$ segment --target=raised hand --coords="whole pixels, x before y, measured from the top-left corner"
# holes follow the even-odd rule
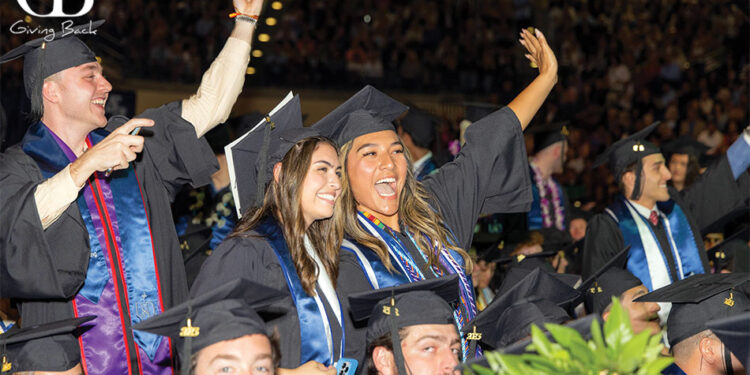
[[[143,150],[144,140],[142,136],[128,134],[134,129],[138,127],[150,127],[154,125],[154,121],[149,119],[132,119],[115,130],[111,134],[81,155],[75,162],[71,164],[70,172],[73,179],[77,186],[82,186],[92,173],[99,171],[105,171],[110,168],[115,170],[128,168],[129,162],[135,160],[137,154]]]
[[[525,47],[528,52],[525,56],[527,58],[538,67],[540,75],[547,75],[554,76],[556,83],[557,77],[558,65],[556,57],[554,53],[547,42],[546,38],[540,30],[535,29],[533,34],[524,28],[520,33],[521,39],[518,41]]]
[[[233,4],[236,12],[244,14],[253,16],[260,15],[263,5],[264,0],[233,0]]]

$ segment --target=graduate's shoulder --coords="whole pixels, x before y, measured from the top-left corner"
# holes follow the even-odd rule
[[[16,145],[7,149],[2,153],[0,153],[0,175],[7,176],[7,175],[24,176],[31,180],[41,179],[41,175],[38,167],[31,157],[24,153],[20,145]]]
[[[237,255],[244,254],[257,254],[266,252],[272,250],[265,237],[262,236],[254,231],[247,231],[227,238],[217,246],[218,247],[212,251],[212,256],[217,254],[224,255],[233,254]]]

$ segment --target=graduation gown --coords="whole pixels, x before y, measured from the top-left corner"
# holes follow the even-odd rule
[[[465,136],[466,142],[455,159],[440,168],[421,182],[429,194],[430,204],[439,210],[446,226],[454,235],[459,247],[469,249],[472,241],[475,223],[481,213],[518,212],[528,212],[532,197],[527,155],[521,125],[511,108],[505,107],[466,128]],[[342,251],[337,286],[343,296],[372,289],[356,257],[347,251]],[[365,331],[356,323],[352,329],[347,328],[345,356],[361,360],[365,355]],[[428,279],[433,277],[419,252],[402,232],[400,237],[412,257]]]
[[[219,245],[205,261],[191,289],[191,296],[197,296],[240,277],[284,292],[289,297],[273,305],[285,313],[265,323],[270,329],[279,332],[282,368],[295,368],[301,365],[301,359],[304,354],[301,350],[302,343],[300,329],[300,322],[292,294],[289,289],[282,267],[274,250],[266,239],[257,232],[251,231],[248,236],[229,238]],[[338,360],[341,347],[342,330],[330,304],[320,289],[316,284],[316,291],[323,303],[332,333],[332,341],[334,346],[335,360]]]
[[[4,208],[0,220],[0,297],[8,297],[16,300],[24,327],[74,317],[73,301],[86,279],[90,250],[89,235],[76,202],[72,202],[61,216],[45,230],[39,217],[34,196],[35,187],[44,180],[38,164],[17,145],[0,154],[0,207]],[[155,126],[143,130],[145,141],[144,150],[133,163],[150,227],[162,306],[166,309],[183,301],[187,298],[187,287],[180,249],[170,209],[170,202],[181,186],[187,183],[197,186],[209,183],[211,174],[219,167],[207,141],[197,138],[193,125],[181,117],[181,102],[174,102],[158,108],[145,111],[140,117],[154,119]],[[123,331],[127,333],[131,365],[137,365],[137,359],[133,353],[133,337],[130,320],[125,317]],[[72,340],[63,344],[71,357],[79,354],[79,343]],[[107,130],[112,131],[125,122],[124,117],[114,117],[108,122]]]
[[[534,230],[544,228],[542,213],[541,209],[543,204],[540,197],[539,190],[533,179],[533,170],[532,173],[532,185],[533,201],[530,209],[526,216],[527,226],[528,230]],[[570,220],[571,205],[567,194],[559,182],[550,176],[549,178],[559,195],[560,202],[563,209],[563,230],[569,228]],[[547,205],[552,216],[552,227],[555,228],[554,222],[556,213],[553,205],[551,196],[547,196],[548,201]]]
[[[742,202],[743,196],[739,183],[734,179],[727,157],[723,156],[717,163],[713,165],[690,187],[680,192],[673,188],[669,188],[670,197],[683,211],[687,219],[695,241],[704,270],[708,270],[708,262],[701,235],[701,229],[719,219]],[[595,216],[589,221],[584,245],[583,266],[583,277],[586,278],[602,266],[617,253],[625,247],[626,243],[619,226],[610,215],[603,213]],[[671,254],[664,254],[667,260],[667,264],[670,274],[677,275],[675,261]]]

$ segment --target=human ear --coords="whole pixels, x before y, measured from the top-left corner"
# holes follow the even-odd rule
[[[375,366],[379,374],[386,375],[392,375],[396,373],[395,368],[396,368],[393,353],[385,347],[382,346],[378,346],[373,349],[372,359]]]
[[[721,346],[718,341],[711,337],[705,337],[700,340],[698,345],[698,349],[700,354],[704,361],[715,367],[722,365],[722,359],[723,351],[721,350]]]
[[[42,94],[43,98],[47,101],[54,103],[58,102],[60,97],[59,92],[60,89],[58,84],[53,81],[46,81],[43,83]]]
[[[281,162],[277,162],[274,166],[273,169],[273,173],[274,181],[279,184],[279,180],[281,176],[281,170],[282,166]]]

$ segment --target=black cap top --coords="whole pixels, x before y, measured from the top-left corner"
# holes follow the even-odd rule
[[[268,334],[264,321],[256,311],[264,310],[279,300],[285,298],[285,294],[277,290],[242,279],[237,279],[207,293],[192,298],[134,326],[133,329],[170,337],[179,341],[188,338],[192,338],[192,351],[197,352],[208,346],[222,341],[234,339],[247,335],[258,334]],[[192,353],[181,353],[182,358],[189,358]]]
[[[625,266],[629,252],[630,245],[621,251],[580,285],[579,289],[584,295],[584,302],[586,309],[589,313],[595,312],[601,314],[611,302],[613,296],[618,297],[627,290],[642,284],[640,280],[625,269]]]
[[[32,40],[0,56],[0,64],[14,60],[20,57],[24,57],[24,67],[23,74],[25,90],[32,103],[32,113],[42,113],[42,102],[41,91],[44,79],[54,74],[69,68],[96,61],[96,56],[81,40],[74,36],[83,32],[91,32],[103,24],[104,19],[86,24],[73,26],[67,29],[56,30],[52,33],[40,38]]]
[[[83,323],[93,320],[96,316],[87,316],[79,318],[68,319],[35,326],[20,328],[14,327],[0,337],[0,362],[2,367],[0,372],[45,371],[63,371],[68,370],[80,362],[80,358],[77,354],[73,357],[62,347],[60,343],[51,337],[58,335],[70,335]]]
[[[367,339],[368,343],[391,332],[390,320],[388,318],[394,316],[396,325],[399,329],[410,326],[428,324],[455,324],[453,316],[453,309],[450,304],[458,299],[459,291],[458,278],[455,274],[451,276],[405,284],[395,287],[385,288],[354,294],[348,296],[352,315],[355,321],[368,320]],[[396,339],[393,339],[395,345]]]
[[[736,315],[750,309],[750,300],[738,287],[750,280],[750,273],[734,273],[732,274],[704,274],[694,275],[654,291],[635,300],[637,302],[649,301],[656,302],[672,302],[672,307],[667,322],[667,333],[670,347],[694,335],[707,329],[706,322],[710,320]]]
[[[567,121],[563,122],[559,122],[547,124],[544,125],[531,127],[529,130],[534,136],[534,152],[536,153],[556,143],[566,140],[569,133],[567,125],[569,125]]]
[[[505,347],[522,339],[530,335],[531,331],[531,325],[535,324],[541,328],[544,323],[550,323],[561,324],[571,319],[566,311],[555,303],[546,299],[536,297],[522,299],[505,310],[498,319],[494,330],[490,330],[488,339],[494,340],[493,347],[498,348]]]
[[[430,148],[435,139],[436,127],[439,122],[438,118],[426,112],[416,108],[412,108],[405,117],[400,120],[400,125],[411,137],[416,145],[423,148]]]
[[[710,329],[739,360],[747,368],[750,364],[750,311],[728,317],[712,320],[706,323],[707,328]]]
[[[522,301],[526,306],[519,305],[514,311],[522,310],[528,312],[533,310],[540,311],[540,314],[528,316],[540,317],[545,316],[553,317],[560,316],[561,312],[567,316],[564,310],[547,308],[552,305],[559,306],[564,306],[579,296],[579,292],[540,268],[536,268],[527,274],[522,280],[508,288],[506,291],[499,293],[485,309],[477,314],[473,321],[463,327],[464,333],[476,331],[482,335],[481,341],[490,346],[497,347],[499,341],[506,342],[509,338],[518,336],[525,329],[529,329],[533,319],[527,322],[524,326],[512,327],[520,323],[517,319],[526,319],[510,314],[505,314],[506,310]],[[538,302],[542,299],[546,302]],[[526,336],[522,334],[519,338]]]
[[[631,135],[624,139],[619,140],[605,150],[602,154],[598,156],[593,165],[594,169],[595,168],[608,162],[612,172],[618,178],[624,171],[627,166],[636,162],[646,156],[657,153],[660,153],[660,149],[652,143],[645,140],[655,129],[661,123],[657,121],[645,128]]]
[[[596,319],[602,327],[603,322],[600,315],[596,314],[589,314],[582,318],[570,321],[564,324],[564,326],[571,328],[578,332],[584,340],[589,340],[591,337],[591,325]],[[518,341],[506,347],[499,348],[500,351],[507,354],[521,354],[527,351],[526,349],[533,339],[527,337],[526,339]],[[545,336],[553,342],[555,341],[550,332],[545,330]]]
[[[266,187],[273,175],[273,167],[275,163],[280,162],[289,150],[299,141],[305,138],[320,135],[317,129],[303,127],[299,96],[298,94],[271,115],[267,116],[260,125],[250,131],[228,146],[233,167],[229,169],[236,187],[233,191],[239,217],[245,211],[253,207],[260,206]]]
[[[340,146],[362,135],[387,130],[396,130],[391,122],[409,109],[408,107],[371,86],[367,85],[312,126],[323,134],[332,139]]]
[[[709,150],[709,147],[699,142],[688,136],[682,136],[677,139],[665,144],[662,148],[665,153],[670,155],[677,154],[684,154],[691,155],[697,158],[701,157],[705,152]]]

